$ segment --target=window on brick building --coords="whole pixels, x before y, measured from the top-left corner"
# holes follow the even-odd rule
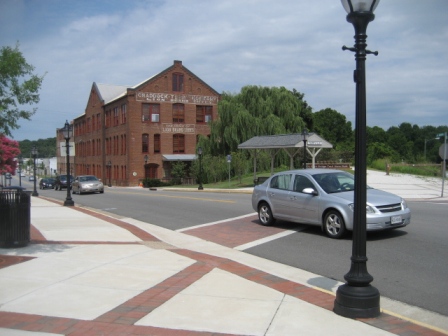
[[[127,122],[127,106],[126,104],[122,104],[121,107],[121,123],[124,124]]]
[[[96,122],[97,120],[97,125],[96,129],[99,130],[101,129],[101,115],[99,114],[97,114],[97,118]]]
[[[158,104],[149,104],[145,103],[143,104],[142,105],[142,122],[149,122],[158,123],[160,119],[160,105]]]
[[[183,92],[184,86],[184,82],[183,84],[184,79],[184,75],[180,73],[173,73],[172,78],[172,91],[179,92]]]
[[[160,134],[154,134],[154,153],[160,153],[160,145],[161,147],[160,140]]]
[[[117,107],[114,108],[113,125],[115,126],[119,125],[119,108]]]
[[[185,151],[185,136],[182,134],[174,134],[173,137],[173,153],[184,153]]]
[[[173,110],[172,111],[173,120],[172,120],[175,124],[175,122],[182,123],[184,122],[184,104],[173,104],[172,107]]]
[[[147,134],[143,134],[142,137],[142,152],[144,153],[148,153],[149,149],[149,135]]]
[[[196,109],[196,122],[199,123],[206,123],[212,121],[212,117],[213,107],[211,106],[197,106]]]

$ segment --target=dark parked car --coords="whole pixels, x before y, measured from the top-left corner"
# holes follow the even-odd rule
[[[42,189],[50,188],[50,189],[54,188],[55,180],[54,178],[42,178],[39,183],[39,188]]]
[[[292,170],[275,174],[262,184],[254,187],[252,198],[252,206],[257,212],[262,225],[272,225],[277,219],[306,224],[320,226],[327,236],[334,238],[341,238],[347,230],[353,231],[354,193],[354,178],[352,174],[343,171],[326,169],[308,169],[304,170]],[[383,191],[367,187],[366,219],[367,231],[373,231],[399,228],[410,224],[411,213],[404,200],[399,196]]]
[[[62,190],[63,188],[67,188],[67,175],[58,175],[56,178],[54,185],[54,189],[57,190]],[[74,180],[74,177],[71,175],[69,176],[70,182],[70,186],[71,188],[71,184]]]

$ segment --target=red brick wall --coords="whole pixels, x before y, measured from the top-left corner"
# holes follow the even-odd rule
[[[181,61],[175,61],[174,65],[135,88],[129,88],[126,95],[119,99],[103,105],[93,85],[84,114],[73,121],[79,131],[83,123],[100,113],[101,117],[101,129],[83,133],[78,132],[75,137],[75,141],[79,149],[89,142],[101,140],[102,152],[89,155],[78,150],[75,160],[76,174],[95,174],[105,182],[109,183],[109,176],[113,185],[138,185],[139,181],[145,176],[144,156],[149,155],[148,164],[157,165],[157,178],[164,178],[167,173],[164,169],[163,154],[173,154],[173,133],[164,133],[162,124],[172,124],[172,101],[160,102],[160,123],[142,122],[142,104],[146,102],[142,97],[138,98],[140,93],[152,93],[184,95],[189,97],[184,105],[184,124],[194,124],[194,133],[185,133],[185,154],[195,154],[197,134],[210,135],[210,127],[206,124],[196,124],[196,102],[195,97],[215,97],[212,103],[198,103],[198,105],[213,105],[213,120],[218,119],[217,102],[220,98],[219,94],[183,66]],[[105,112],[111,109],[113,121],[113,111],[116,106],[120,109],[119,126],[105,127]],[[184,92],[172,92],[172,73],[182,73],[184,77]],[[113,154],[113,144],[111,154],[106,154],[106,139],[113,139],[118,137],[118,154]],[[149,134],[149,153],[142,153],[142,134]],[[154,134],[160,134],[161,142],[160,153],[154,153]],[[121,124],[121,108],[122,104],[127,104],[127,120],[126,124]],[[121,140],[126,137],[126,154],[121,154]],[[112,164],[111,177],[107,171],[106,164],[109,160]],[[126,176],[122,177],[122,168],[125,168]]]

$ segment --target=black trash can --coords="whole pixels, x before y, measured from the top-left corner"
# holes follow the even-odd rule
[[[31,192],[27,192],[19,190],[2,190],[0,193],[0,247],[22,247],[27,245],[30,241],[30,223],[31,201]]]

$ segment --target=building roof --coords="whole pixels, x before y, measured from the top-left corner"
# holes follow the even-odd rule
[[[177,65],[181,65],[184,70],[194,77],[204,85],[208,87],[213,92],[218,95],[220,94],[216,91],[201,79],[183,65],[181,61],[175,60],[171,66],[157,74],[152,76],[137,84],[133,86],[126,86],[96,83],[93,84],[97,91],[101,99],[105,105],[122,97],[126,95],[128,89],[137,90],[148,82],[163,74],[168,71],[172,69]]]
[[[94,83],[100,96],[100,99],[103,100],[103,103],[106,104],[126,94],[128,86],[124,86],[105,84],[98,83],[98,84]]]
[[[280,135],[260,136],[254,137],[239,145],[238,146],[239,149],[261,149],[284,148],[288,148],[303,147],[304,145],[301,134],[284,134]],[[331,148],[334,146],[332,144],[325,140],[315,133],[309,133],[307,141],[307,147],[312,148]]]

